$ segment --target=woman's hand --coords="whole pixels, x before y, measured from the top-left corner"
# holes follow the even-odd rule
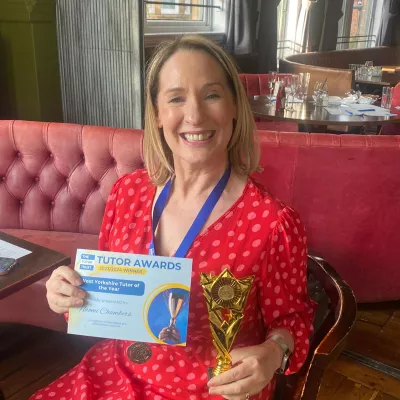
[[[264,344],[236,349],[231,352],[233,368],[211,379],[208,384],[209,388],[209,393],[213,395],[220,395],[229,400],[245,400],[248,393],[251,396],[260,393],[262,390],[272,379],[276,370],[280,367],[283,355],[280,347],[274,340],[267,340]]]
[[[47,296],[46,294],[49,306],[55,313],[67,313],[70,307],[78,307],[82,306],[87,293],[83,290],[77,287],[83,283],[82,279],[76,271],[66,266],[61,266],[54,270],[49,280],[46,282]]]

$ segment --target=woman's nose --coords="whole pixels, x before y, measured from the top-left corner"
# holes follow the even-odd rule
[[[205,115],[204,110],[199,100],[195,99],[189,99],[191,100],[187,100],[185,108],[185,121],[190,124],[194,126],[199,125],[204,121]]]

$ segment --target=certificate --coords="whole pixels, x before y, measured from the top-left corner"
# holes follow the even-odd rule
[[[86,291],[88,295],[83,306],[78,308],[71,308],[69,314],[68,333],[89,336],[165,344],[182,345],[186,344],[192,264],[192,260],[185,258],[175,258],[78,249],[76,257],[75,268],[85,283],[80,287]]]

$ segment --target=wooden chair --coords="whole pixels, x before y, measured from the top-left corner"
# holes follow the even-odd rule
[[[308,285],[311,298],[318,303],[314,325],[315,331],[311,343],[308,357],[302,369],[296,374],[289,376],[279,375],[274,400],[316,400],[324,373],[330,363],[336,359],[344,348],[346,339],[356,322],[357,302],[351,289],[328,263],[320,257],[309,255],[308,270]]]

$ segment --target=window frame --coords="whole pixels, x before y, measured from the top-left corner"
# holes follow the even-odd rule
[[[176,36],[189,33],[200,33],[208,38],[221,44],[224,43],[226,35],[221,26],[221,21],[223,21],[226,27],[226,16],[227,18],[225,2],[221,2],[221,6],[222,8],[217,11],[222,13],[220,17],[214,18],[216,10],[215,8],[204,8],[204,21],[173,21],[159,20],[147,21],[146,14],[146,4],[144,4],[143,14],[144,24],[144,43],[145,47],[153,47],[165,40],[174,39]],[[206,5],[214,5],[214,0],[204,0]],[[182,2],[184,0],[175,0],[178,2]]]
[[[144,34],[158,34],[179,33],[208,32],[212,31],[212,8],[204,8],[204,21],[190,21],[158,20],[154,20],[148,21],[146,15],[147,15],[146,10],[147,5],[145,3],[144,12]],[[212,5],[212,0],[204,0],[204,4],[208,5]]]

